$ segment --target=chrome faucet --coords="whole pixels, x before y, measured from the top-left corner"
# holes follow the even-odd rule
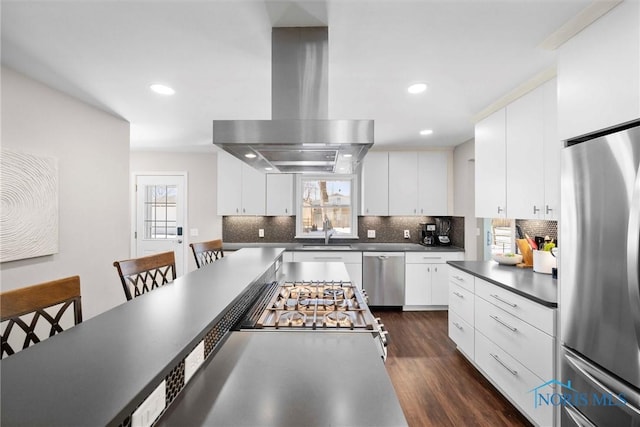
[[[332,226],[330,221],[326,215],[325,218],[323,222],[323,228],[325,235],[325,245],[328,245],[330,238],[334,233],[335,231]]]

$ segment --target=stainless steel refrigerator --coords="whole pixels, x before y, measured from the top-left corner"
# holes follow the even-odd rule
[[[562,194],[559,273],[560,279],[561,352],[560,357],[561,379],[554,392],[564,397],[555,401],[560,409],[561,426],[640,426],[640,292],[638,256],[640,248],[640,120],[619,127],[567,141],[562,152]]]

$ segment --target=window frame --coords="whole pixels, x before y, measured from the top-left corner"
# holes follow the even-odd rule
[[[351,216],[351,226],[352,232],[348,234],[336,232],[332,235],[331,239],[358,239],[358,174],[297,174],[296,180],[295,207],[298,213],[296,216],[296,239],[317,239],[324,238],[324,232],[317,232],[313,234],[303,232],[303,202],[302,195],[303,189],[302,180],[326,180],[347,181],[351,181],[351,194],[350,198]]]

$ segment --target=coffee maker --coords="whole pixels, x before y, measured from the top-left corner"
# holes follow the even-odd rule
[[[421,236],[421,244],[425,246],[434,246],[437,244],[436,225],[435,223],[419,223],[422,227]]]
[[[451,241],[449,237],[449,233],[451,228],[451,220],[447,218],[436,218],[437,226],[437,244],[444,246],[451,245]]]

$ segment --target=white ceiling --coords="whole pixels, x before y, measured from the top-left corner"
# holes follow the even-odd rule
[[[214,1],[52,1],[2,0],[2,64],[123,118],[131,123],[131,149],[213,150],[211,139],[212,119],[270,119],[271,64],[271,26],[327,25],[329,29],[329,118],[375,120],[375,147],[386,149],[454,146],[473,138],[473,116],[494,101],[543,70],[555,65],[556,52],[537,47],[546,37],[587,6],[590,0],[496,1],[474,0],[392,0],[256,1],[252,0]],[[160,81],[173,87],[177,93],[167,98],[149,91],[149,84]],[[413,81],[426,81],[430,88],[421,95],[409,95],[405,89]],[[434,134],[424,138],[417,133],[422,129],[433,128]]]

